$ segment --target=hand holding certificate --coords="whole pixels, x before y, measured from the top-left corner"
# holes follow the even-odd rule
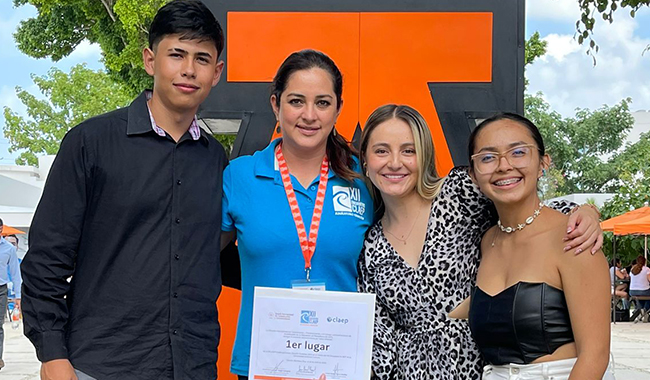
[[[266,288],[256,287],[253,312],[253,319],[249,376],[251,380],[297,380],[310,379],[329,380],[358,380],[369,379],[371,359],[375,296],[371,294]]]

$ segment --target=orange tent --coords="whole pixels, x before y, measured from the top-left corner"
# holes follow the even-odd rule
[[[648,248],[647,237],[650,232],[650,207],[646,204],[645,206],[628,212],[624,214],[611,218],[601,223],[601,227],[603,231],[607,231],[614,232],[613,247],[613,258],[615,261],[616,255],[616,235],[642,234],[645,235],[645,240],[644,255],[647,260]],[[612,307],[612,320],[615,321],[615,307]],[[613,303],[615,306],[617,297],[614,294]]]
[[[650,206],[645,206],[640,208],[630,211],[626,213],[609,219],[605,221],[601,222],[601,227],[603,231],[608,231],[613,232],[615,229],[615,225],[618,224],[627,222],[632,221],[636,219],[643,218],[650,215]]]
[[[617,235],[642,234],[646,235],[650,234],[650,215],[640,218],[621,223],[617,223],[614,227],[614,234]]]
[[[10,226],[4,225],[1,235],[4,236],[6,236],[16,234],[22,234],[26,233],[22,231]]]

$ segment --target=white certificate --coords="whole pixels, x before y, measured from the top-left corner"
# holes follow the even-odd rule
[[[318,379],[324,374],[328,380],[370,380],[375,301],[374,294],[255,287],[249,374],[250,380],[281,380]]]

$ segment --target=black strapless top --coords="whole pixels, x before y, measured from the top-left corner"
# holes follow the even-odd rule
[[[563,291],[544,283],[534,283],[520,282],[491,297],[476,286],[472,290],[469,318],[471,332],[483,356],[491,365],[518,364],[529,364],[538,358],[552,353],[561,346],[574,341],[567,304]]]

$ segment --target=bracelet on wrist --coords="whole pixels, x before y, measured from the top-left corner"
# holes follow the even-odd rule
[[[601,213],[597,206],[593,205],[595,204],[586,203],[581,205],[580,205],[573,208],[569,213],[569,215],[571,215],[577,211],[579,209],[584,206],[588,207],[594,210],[597,214],[599,220],[601,217]]]

